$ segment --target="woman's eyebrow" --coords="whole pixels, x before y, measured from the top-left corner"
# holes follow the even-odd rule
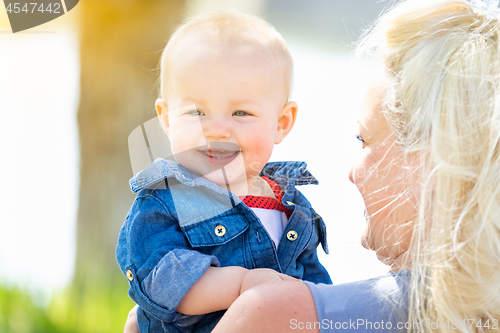
[[[365,131],[369,131],[369,127],[365,124],[367,123],[365,122],[358,121],[357,123],[358,123],[359,128],[365,130]]]

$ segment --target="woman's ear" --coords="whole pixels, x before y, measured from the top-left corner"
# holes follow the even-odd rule
[[[162,99],[160,98],[156,100],[155,104],[155,108],[161,125],[165,133],[169,136],[169,130],[170,130],[168,114],[168,108],[166,102]]]
[[[298,106],[296,102],[291,101],[286,104],[279,113],[278,117],[278,121],[277,134],[275,144],[279,144],[289,133],[293,127],[297,116]]]

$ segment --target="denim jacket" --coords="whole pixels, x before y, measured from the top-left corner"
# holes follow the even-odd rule
[[[331,283],[328,273],[318,260],[316,250],[320,242],[328,254],[324,221],[312,208],[307,199],[296,189],[295,185],[318,184],[317,180],[306,170],[306,164],[302,162],[278,162],[268,163],[261,172],[261,176],[266,176],[279,184],[284,192],[282,203],[292,212],[277,248],[257,216],[234,194],[201,177],[196,176],[175,162],[159,159],[130,180],[133,193],[139,192],[120,231],[116,252],[117,260],[130,285],[129,296],[140,306],[137,312],[140,332],[211,332],[225,311],[195,316],[184,315],[176,312],[177,307],[191,287],[203,274],[209,266],[241,266],[249,269],[258,268],[269,268],[294,277],[316,283]],[[212,286],[223,290],[223,284]]]

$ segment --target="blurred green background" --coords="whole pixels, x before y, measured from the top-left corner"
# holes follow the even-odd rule
[[[77,7],[60,18],[28,31],[11,34],[4,6],[0,5],[0,150],[3,156],[0,171],[3,178],[0,205],[0,332],[120,332],[133,302],[127,296],[128,284],[115,263],[114,252],[118,231],[134,198],[128,187],[128,180],[132,175],[127,143],[128,135],[138,126],[155,116],[153,106],[158,94],[155,87],[158,59],[172,29],[188,15],[216,8],[231,8],[262,16],[278,29],[290,45],[295,62],[294,98],[299,104],[299,118],[295,128],[285,142],[277,147],[272,160],[307,160],[311,171],[321,182],[320,187],[302,189],[329,226],[330,256],[319,256],[337,283],[365,278],[383,273],[386,269],[377,262],[372,254],[360,248],[358,238],[363,227],[362,204],[357,192],[347,179],[348,167],[358,151],[354,137],[357,110],[372,64],[350,66],[350,52],[362,29],[375,19],[388,3],[372,0],[81,0]]]

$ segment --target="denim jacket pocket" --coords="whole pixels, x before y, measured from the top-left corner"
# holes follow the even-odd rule
[[[223,245],[237,237],[247,230],[249,226],[247,221],[240,214],[235,214],[230,216],[216,217],[212,218],[205,221],[183,227],[182,230],[193,248]]]

